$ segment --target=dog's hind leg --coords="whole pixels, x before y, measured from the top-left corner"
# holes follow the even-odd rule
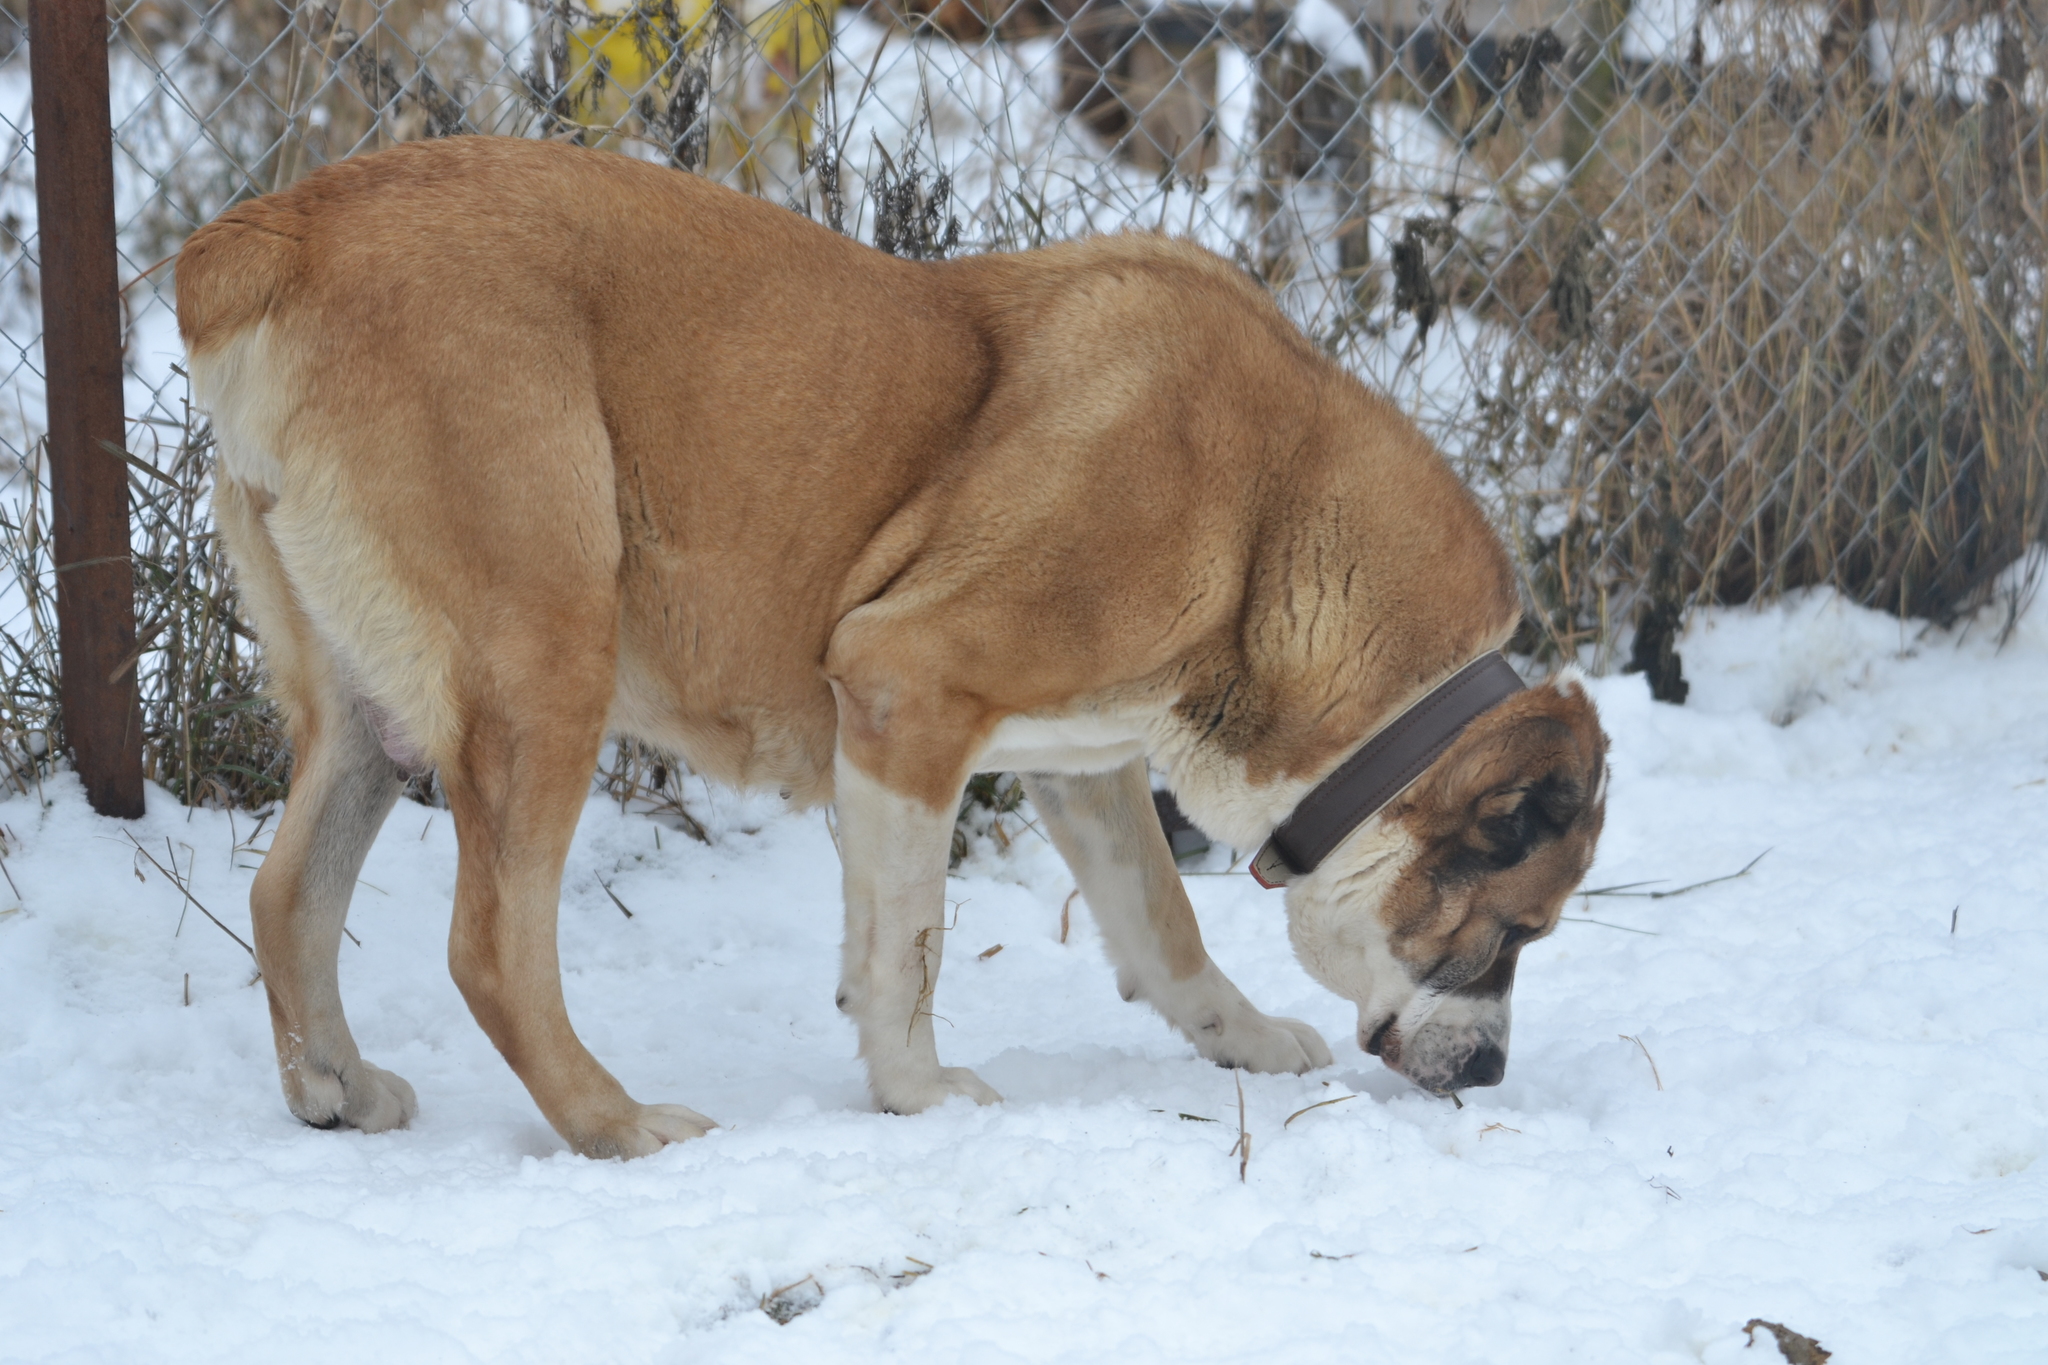
[[[316,1127],[348,1126],[374,1133],[407,1124],[417,1108],[413,1091],[402,1078],[363,1061],[345,1020],[338,984],[337,958],[348,907],[367,851],[403,788],[399,773],[361,712],[342,701],[301,719],[296,731],[293,785],[278,832],[252,887],[251,906],[257,954],[267,988],[286,1099],[294,1115]]]
[[[234,555],[239,581],[264,638],[267,660],[290,721],[295,759],[291,789],[279,827],[250,891],[254,946],[266,986],[283,1086],[291,1112],[316,1128],[347,1126],[373,1132],[406,1125],[416,1110],[414,1092],[403,1079],[363,1061],[345,1019],[338,983],[337,958],[349,904],[367,851],[402,789],[400,774],[294,598],[249,489],[231,478],[222,478],[215,491],[216,514]]]
[[[613,681],[611,632],[618,608],[591,589],[576,612],[562,612],[555,631],[522,623],[495,631],[488,650],[476,649],[472,668],[489,671],[465,686],[463,733],[439,771],[456,822],[460,851],[455,911],[449,947],[450,969],[474,1016],[519,1077],[556,1131],[579,1153],[595,1158],[631,1158],[707,1132],[713,1121],[680,1105],[639,1105],[587,1049],[572,1028],[564,999],[557,948],[558,905],[563,869],[601,743]]]
[[[1122,993],[1127,1000],[1143,998],[1217,1065],[1267,1072],[1302,1072],[1330,1064],[1333,1057],[1319,1033],[1302,1021],[1268,1016],[1257,1010],[1209,958],[1155,809],[1142,759],[1109,773],[1094,775],[1024,774],[1025,788],[1099,924]]]

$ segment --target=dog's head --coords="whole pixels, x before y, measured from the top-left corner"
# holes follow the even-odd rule
[[[1574,681],[1524,690],[1474,721],[1407,792],[1354,832],[1311,873],[1291,880],[1287,890],[1290,938],[1310,975],[1358,1005],[1360,1045],[1418,1084],[1437,1093],[1497,1084],[1504,1074],[1510,1022],[1510,994],[1520,949],[1551,931],[1591,862],[1603,822],[1607,778],[1605,737],[1590,699]]]

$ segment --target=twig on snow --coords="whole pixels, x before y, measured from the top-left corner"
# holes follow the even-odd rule
[[[629,920],[633,918],[633,912],[629,909],[604,880],[601,877],[597,879],[604,892]]]
[[[1660,932],[1625,926],[1606,921],[1585,917],[1560,916],[1560,922],[1586,923],[1647,936],[1661,936]]]
[[[1342,1103],[1357,1098],[1356,1094],[1348,1094],[1315,1103],[1294,1112],[1283,1123],[1283,1130],[1290,1125],[1296,1119],[1314,1110]]]
[[[1651,1068],[1656,1087],[1660,1091],[1664,1090],[1658,1068],[1642,1039],[1637,1035],[1617,1035],[1621,1040],[1632,1042],[1640,1049]]]
[[[1236,1086],[1239,1130],[1237,1141],[1227,1155],[1239,1156],[1240,1181],[1245,1184],[1251,1147],[1251,1137],[1246,1126],[1244,1097],[1242,1086],[1242,1068],[1233,1068],[1233,1075]]]
[[[1584,897],[1603,896],[1626,898],[1664,899],[1683,895],[1693,891],[1746,876],[1773,848],[1766,848],[1738,871],[1669,890],[1643,891],[1636,888],[1654,885],[1659,879],[1610,886],[1576,893]]]
[[[124,830],[123,834],[134,847],[137,853],[174,884],[188,902],[244,949],[255,961],[254,949],[193,896],[184,880],[157,861],[149,851],[136,840],[132,834]]]

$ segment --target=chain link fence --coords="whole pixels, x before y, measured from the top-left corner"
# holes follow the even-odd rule
[[[1608,666],[1626,648],[1664,696],[1682,694],[1669,644],[1686,608],[1828,583],[1867,605],[1943,620],[1980,605],[2040,532],[2048,494],[2048,153],[2045,0],[866,0],[338,0],[129,0],[117,4],[111,64],[132,452],[171,481],[138,470],[146,716],[157,775],[197,800],[193,733],[218,734],[253,702],[254,670],[212,542],[165,534],[204,512],[178,484],[204,472],[206,435],[187,410],[168,261],[189,232],[238,199],[279,189],[328,161],[410,139],[480,133],[567,140],[708,175],[905,257],[1019,249],[1088,232],[1141,228],[1189,236],[1243,264],[1333,357],[1397,400],[1458,463],[1515,548],[1528,603],[1523,649]],[[33,151],[22,0],[0,0],[0,445],[34,479],[41,412]],[[251,797],[282,777],[225,780],[217,795]],[[33,551],[33,517],[16,515],[5,532]],[[26,627],[7,636],[23,660],[37,648]],[[17,569],[32,616],[39,570]]]

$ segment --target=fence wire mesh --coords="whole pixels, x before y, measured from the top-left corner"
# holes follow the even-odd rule
[[[1457,462],[1516,548],[1530,608],[1522,647],[1605,666],[1622,647],[1655,675],[1685,609],[1826,583],[1871,606],[1945,619],[1974,606],[2041,531],[2048,469],[2048,153],[2045,0],[873,0],[338,0],[131,0],[111,6],[115,156],[126,309],[130,448],[161,469],[204,465],[185,401],[168,260],[189,232],[238,199],[277,190],[334,159],[412,139],[480,133],[572,141],[710,176],[900,255],[931,258],[1135,227],[1189,236],[1242,263],[1331,355],[1401,403]],[[0,20],[0,444],[32,472],[41,416],[33,165],[23,0],[3,0]],[[226,672],[247,684],[230,628]]]

